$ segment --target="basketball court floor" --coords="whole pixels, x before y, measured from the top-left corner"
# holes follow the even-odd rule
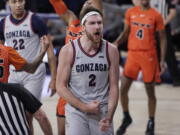
[[[156,87],[157,102],[156,121],[156,130],[155,135],[180,135],[180,87],[174,87],[171,85],[162,84],[157,86]],[[134,82],[130,90],[129,97],[130,95],[130,112],[133,119],[133,123],[131,125],[127,130],[127,133],[124,135],[145,135],[145,131],[148,118],[147,111],[147,99],[143,83],[139,82]],[[43,103],[43,108],[49,118],[52,125],[54,135],[57,135],[56,112],[56,105],[58,100],[58,96],[57,94],[50,98],[46,96],[48,95],[46,91],[47,90],[47,86],[45,85],[43,92],[43,97],[44,97],[42,101]],[[122,116],[122,114],[120,104],[118,104],[118,107],[115,113],[114,120],[114,127],[115,131],[116,131],[121,122]],[[39,126],[36,121],[37,120],[34,120],[35,126],[34,124],[34,129],[35,135],[43,135],[43,134]],[[47,84],[48,80],[47,78],[45,84]]]

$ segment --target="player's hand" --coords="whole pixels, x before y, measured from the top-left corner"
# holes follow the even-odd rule
[[[50,97],[52,97],[56,92],[56,81],[55,80],[51,80],[49,84],[48,91],[48,93],[51,89],[51,93]]]
[[[102,118],[104,119],[100,120],[99,124],[100,130],[105,132],[106,131],[109,129],[111,123],[109,119],[107,118]]]
[[[98,114],[100,112],[100,108],[99,105],[100,107],[100,102],[98,101],[93,101],[89,103],[85,105],[86,106],[82,109],[85,113],[86,112],[94,114]]]
[[[42,36],[40,39],[41,48],[41,52],[46,52],[49,47],[50,43],[49,38],[46,36]]]
[[[165,72],[166,68],[166,66],[165,62],[160,62],[160,75],[161,75]]]

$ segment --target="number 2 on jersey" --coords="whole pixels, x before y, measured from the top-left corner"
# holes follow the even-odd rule
[[[138,29],[136,33],[136,37],[141,40],[144,38],[144,30],[142,29]]]
[[[20,50],[25,49],[24,42],[24,40],[23,39],[19,39],[19,40],[14,39],[13,41],[14,45],[13,48],[16,50]]]
[[[3,78],[4,72],[4,67],[1,65],[0,66],[0,78]],[[3,59],[0,59],[0,64],[4,64],[3,63]]]
[[[89,87],[95,87],[96,85],[95,78],[96,80],[96,75],[92,74],[90,74],[89,77],[90,81],[89,82]]]

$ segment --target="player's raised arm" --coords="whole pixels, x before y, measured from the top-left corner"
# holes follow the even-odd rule
[[[67,8],[66,4],[62,1],[64,0],[50,0],[50,2],[54,8],[56,12],[67,25],[69,25],[73,20],[77,20],[77,18],[75,14]]]

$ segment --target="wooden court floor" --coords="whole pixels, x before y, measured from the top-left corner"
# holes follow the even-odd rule
[[[154,135],[180,135],[180,87],[172,87],[171,85],[167,85],[163,84],[163,85],[156,86],[157,103],[156,120],[156,134]],[[144,86],[143,84],[139,82],[135,82],[132,86],[129,94],[130,98],[130,112],[133,119],[133,123],[131,125],[128,129],[126,134],[124,135],[144,135],[148,118],[147,111],[147,98],[145,92]],[[43,108],[47,114],[49,118],[53,128],[53,131],[54,135],[57,135],[56,112],[56,106],[58,98],[57,94],[55,96],[51,98],[47,98],[43,99]],[[120,104],[119,104],[114,117],[114,126],[115,132],[119,126],[120,122],[121,124],[122,114]],[[42,131],[41,131],[39,126],[35,120],[34,121],[35,135],[43,135]]]

